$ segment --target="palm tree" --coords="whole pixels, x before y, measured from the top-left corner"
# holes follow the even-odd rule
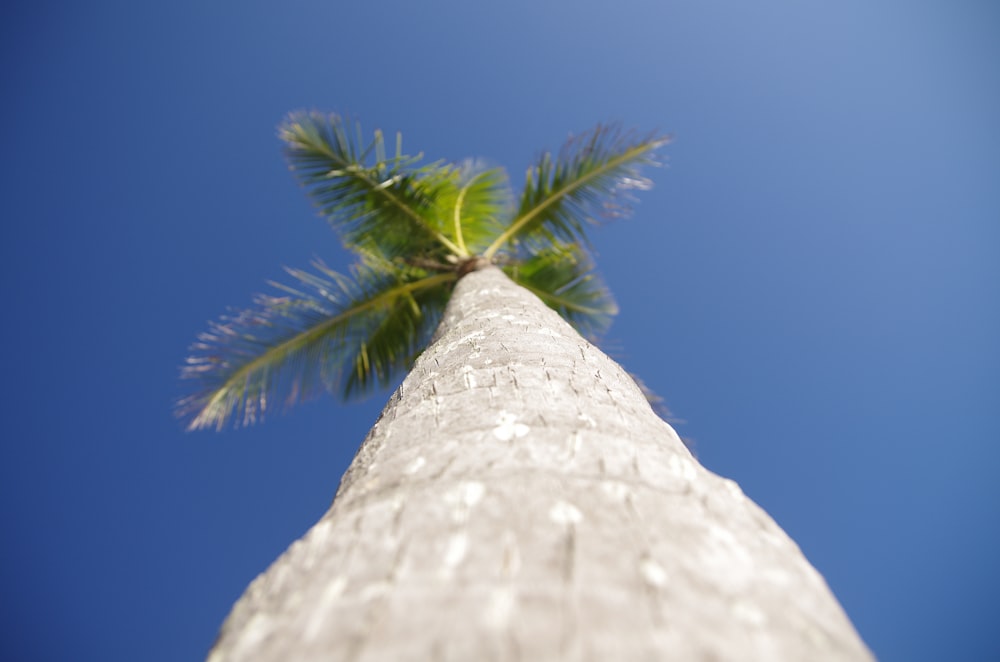
[[[421,165],[399,147],[388,158],[380,132],[366,145],[341,117],[299,113],[280,128],[292,167],[358,260],[349,276],[316,263],[314,272],[291,270],[297,287],[278,285],[280,295],[257,298],[257,308],[224,318],[202,337],[184,373],[202,386],[180,406],[193,429],[256,421],[280,393],[291,402],[326,386],[353,395],[411,369],[357,453],[327,514],[249,587],[224,624],[210,660],[870,659],[870,654],[824,582],[785,533],[732,483],[702,468],[622,369],[577,332],[596,333],[616,310],[607,290],[594,273],[583,230],[599,216],[624,214],[623,195],[649,186],[638,171],[667,140],[602,126],[569,141],[556,157],[544,153],[531,168],[516,204],[503,170],[478,163]]]

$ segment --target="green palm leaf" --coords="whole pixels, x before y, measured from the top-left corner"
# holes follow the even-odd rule
[[[626,203],[629,191],[649,189],[651,183],[639,173],[641,166],[653,163],[654,151],[668,142],[668,138],[655,136],[641,137],[613,126],[599,126],[591,131],[568,140],[554,160],[551,154],[545,152],[527,173],[526,182],[516,217],[482,254],[489,258],[508,245],[520,242],[547,245],[562,242],[586,242],[585,223],[595,223],[598,217],[619,217],[629,212]]]
[[[450,287],[435,286],[406,291],[387,305],[381,318],[369,328],[364,338],[344,360],[345,371],[342,389],[345,398],[368,392],[374,385],[385,387],[398,375],[411,367],[416,358],[425,348],[445,309],[450,293]],[[451,283],[451,274],[446,274],[441,280]]]
[[[535,253],[523,260],[509,265],[504,269],[515,282],[532,292],[585,335],[593,337],[606,329],[618,309],[609,289],[597,275],[591,257],[576,245],[554,245]]]
[[[279,135],[286,144],[286,154],[291,167],[318,206],[321,212],[340,233],[347,248],[374,251],[388,257],[418,253],[429,257],[444,250],[455,254],[460,250],[442,231],[442,220],[435,213],[434,203],[442,187],[447,188],[452,178],[451,168],[438,164],[416,167],[417,158],[402,155],[401,140],[397,140],[396,155],[390,158],[386,156],[383,135],[378,131],[370,145],[362,144],[359,127],[356,136],[350,135],[341,116],[315,113],[298,113],[290,116],[280,128]]]
[[[352,279],[316,263],[320,275],[297,270],[288,270],[309,292],[277,284],[283,296],[258,296],[254,308],[225,317],[210,326],[210,332],[201,335],[181,375],[185,378],[198,380],[202,388],[179,404],[179,414],[190,417],[189,429],[214,427],[220,429],[234,418],[237,425],[253,423],[271,409],[273,399],[285,392],[288,404],[343,382],[344,392],[357,393],[377,380],[385,382],[396,369],[405,368],[433,332],[449,286],[456,278],[455,273],[429,274],[418,269],[400,269],[368,262],[355,267]]]
[[[513,197],[506,171],[500,168],[486,166],[482,161],[470,160],[453,169],[452,186],[439,188],[436,203],[440,217],[451,219],[446,233],[457,245],[462,252],[462,257],[479,255],[494,238],[502,232],[504,222],[511,216],[513,209]]]

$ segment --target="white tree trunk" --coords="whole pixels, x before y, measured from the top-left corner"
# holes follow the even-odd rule
[[[872,657],[825,583],[786,534],[732,482],[706,471],[691,455],[672,429],[655,414],[630,376],[538,300],[492,267],[466,275],[458,284],[435,339],[387,405],[353,461],[327,514],[249,587],[224,624],[209,660],[295,661],[342,660],[596,660],[866,660]]]

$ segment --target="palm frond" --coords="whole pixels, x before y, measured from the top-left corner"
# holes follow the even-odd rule
[[[480,160],[468,160],[453,169],[453,186],[440,188],[435,202],[440,217],[448,219],[446,234],[456,243],[466,256],[478,255],[503,229],[502,223],[511,216],[513,209],[513,195],[506,172],[503,168],[490,167]]]
[[[577,246],[570,244],[557,244],[503,267],[513,281],[532,292],[585,335],[593,337],[606,329],[618,309],[609,289],[595,272],[593,262],[589,255]]]
[[[484,257],[491,257],[507,245],[518,241],[543,244],[562,242],[585,242],[585,224],[596,222],[599,217],[619,217],[628,214],[628,191],[649,189],[652,183],[640,174],[641,166],[653,164],[655,150],[668,142],[668,138],[657,136],[642,137],[614,126],[600,126],[569,140],[554,159],[550,153],[542,154],[534,166],[529,168],[517,215],[510,224],[484,251]]]
[[[450,287],[437,286],[408,291],[394,298],[384,311],[380,319],[368,328],[364,339],[352,347],[351,355],[343,362],[345,367],[342,383],[342,394],[346,398],[365,393],[375,386],[385,387],[404,370],[408,370],[421,352],[425,349],[443,313],[450,294]],[[451,274],[447,274],[446,283],[452,281]]]
[[[214,427],[221,430],[231,419],[237,425],[254,423],[272,408],[272,399],[287,393],[286,405],[311,395],[321,388],[331,389],[342,383],[346,391],[357,392],[377,380],[385,381],[397,370],[405,368],[436,326],[436,313],[456,277],[454,273],[428,275],[424,270],[367,262],[356,267],[351,277],[336,273],[320,263],[314,265],[319,274],[289,269],[289,273],[299,282],[298,288],[276,284],[281,296],[258,296],[254,308],[231,315],[211,324],[209,332],[200,335],[181,377],[198,380],[201,389],[178,404],[178,414],[189,419],[189,429]],[[358,349],[367,347],[364,361],[358,361]],[[430,306],[420,311],[419,304]]]
[[[387,257],[411,254],[435,255],[443,250],[455,254],[460,249],[441,232],[440,219],[435,217],[433,202],[442,186],[447,186],[451,177],[450,168],[436,163],[418,167],[419,157],[404,156],[398,137],[395,156],[387,157],[382,132],[376,131],[372,143],[362,143],[360,128],[352,136],[342,116],[316,113],[297,113],[290,116],[279,129],[279,135],[286,144],[286,154],[292,169],[318,206],[321,213],[341,235],[347,248],[373,248]]]

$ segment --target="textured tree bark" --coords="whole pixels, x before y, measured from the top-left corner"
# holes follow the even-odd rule
[[[537,299],[493,267],[467,274],[458,284],[435,339],[387,405],[347,471],[329,512],[249,587],[224,624],[209,660],[297,661],[328,660],[869,660],[871,655],[825,583],[786,534],[732,482],[701,468],[672,429],[653,412],[630,376]]]

